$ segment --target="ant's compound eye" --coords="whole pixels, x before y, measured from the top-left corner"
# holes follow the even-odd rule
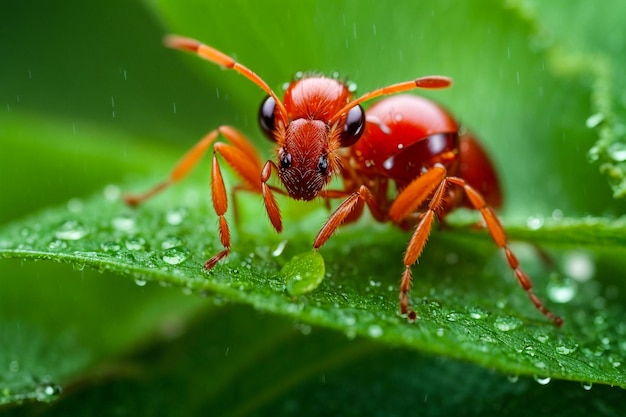
[[[364,131],[365,121],[365,114],[361,106],[357,105],[348,111],[345,124],[342,132],[340,141],[342,147],[351,146],[358,140]]]
[[[323,154],[325,155],[320,156],[318,163],[318,169],[322,175],[326,175],[329,163],[328,164],[328,159],[327,155]]]
[[[273,134],[275,127],[275,114],[276,102],[273,97],[268,95],[261,104],[258,115],[259,119],[259,123],[262,130],[266,136],[272,140],[275,140]]]
[[[292,158],[291,154],[285,151],[282,151],[280,157],[280,168],[283,169],[287,169],[291,167],[292,163]]]

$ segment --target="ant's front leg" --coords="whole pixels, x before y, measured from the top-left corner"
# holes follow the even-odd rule
[[[358,191],[352,193],[341,203],[328,219],[319,232],[314,242],[313,246],[315,250],[319,249],[332,235],[339,227],[349,221],[355,221],[362,212],[363,204],[365,202],[375,218],[382,219],[384,216],[374,195],[366,185],[361,185]],[[331,197],[333,192],[327,192],[326,195]],[[353,216],[355,212],[358,216]]]
[[[226,189],[217,155],[219,154],[244,182],[244,188],[256,193],[265,194],[264,188],[265,184],[261,182],[260,174],[263,170],[259,156],[251,142],[239,131],[229,126],[221,126],[206,135],[184,155],[171,172],[168,178],[145,192],[140,194],[124,195],[124,201],[131,206],[137,206],[170,186],[186,177],[199,162],[202,157],[213,144],[211,187],[213,208],[219,219],[220,240],[224,249],[208,260],[204,266],[207,270],[213,268],[217,263],[228,255],[231,245],[231,237],[228,222],[225,217],[228,206],[228,201]],[[223,135],[230,143],[215,142],[219,134]]]

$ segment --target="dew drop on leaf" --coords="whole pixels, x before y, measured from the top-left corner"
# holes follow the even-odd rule
[[[500,316],[495,319],[494,323],[494,327],[499,330],[505,332],[513,330],[517,328],[522,324],[521,320],[514,317],[506,316]]]
[[[621,162],[626,161],[626,143],[619,142],[615,142],[610,145],[607,150],[608,154],[613,160],[617,162]]]
[[[280,275],[286,280],[287,291],[293,295],[301,295],[312,291],[318,287],[324,279],[325,273],[325,265],[322,256],[316,251],[312,251],[299,254],[294,257],[281,268]]]
[[[518,382],[519,380],[519,375],[508,375],[507,378],[509,382],[514,383]]]
[[[533,230],[537,230],[541,228],[544,224],[544,219],[540,217],[531,216],[527,218],[527,225],[529,229]]]
[[[110,242],[103,242],[100,244],[100,248],[105,252],[113,253],[117,252],[121,249],[121,245],[118,243],[108,241]]]
[[[563,344],[559,344],[555,349],[558,354],[563,355],[568,355],[572,353],[577,349],[577,345],[576,344],[570,345]]]
[[[78,213],[82,211],[83,209],[83,204],[81,200],[77,198],[71,198],[67,203],[67,207],[70,212],[74,213]]]
[[[367,333],[370,337],[374,338],[378,338],[382,336],[383,334],[383,330],[381,326],[374,324],[375,325],[370,325],[367,330]]]
[[[134,281],[136,285],[142,287],[146,285],[147,283],[147,281],[146,280],[137,278]]]
[[[77,240],[81,239],[87,235],[89,231],[83,224],[75,220],[69,220],[61,224],[61,225],[55,233],[55,238],[63,240]]]
[[[119,187],[115,185],[107,185],[104,189],[103,193],[106,200],[111,202],[115,201],[119,199],[121,195],[121,191]]]
[[[134,217],[127,215],[119,215],[121,216],[114,217],[111,221],[112,226],[117,230],[123,232],[133,232],[136,228],[136,222]]]
[[[479,308],[471,308],[469,312],[472,319],[479,320],[483,319],[487,317],[487,312]]]
[[[177,265],[185,261],[189,256],[189,250],[182,248],[174,247],[169,249],[168,249],[163,253],[162,257],[163,261],[171,265]]]
[[[596,113],[592,115],[591,115],[586,119],[585,124],[587,128],[594,128],[604,121],[604,115],[601,113]]]
[[[455,312],[450,312],[452,313],[447,314],[446,319],[450,322],[456,322],[459,318],[459,314]]]
[[[183,241],[182,239],[176,236],[169,236],[162,241],[161,246],[162,249],[165,250],[173,248],[182,246],[184,242]]]
[[[42,402],[49,402],[53,401],[59,397],[62,392],[62,387],[59,385],[51,382],[47,382],[38,385],[35,392],[35,400]]]
[[[546,385],[551,382],[551,377],[544,377],[535,375],[534,377],[535,381],[541,385]]]
[[[582,382],[581,384],[584,390],[588,391],[591,390],[593,384],[590,382]]]
[[[565,274],[570,277],[579,282],[585,282],[591,279],[595,272],[595,265],[590,255],[584,251],[572,251],[565,256],[563,260],[563,269]]]
[[[137,237],[137,238],[128,239],[125,243],[126,248],[129,250],[142,250],[144,249],[146,245],[146,241],[145,239],[141,237]]]
[[[283,252],[288,242],[287,240],[282,240],[272,252],[272,256],[276,257],[280,256]]]
[[[67,248],[67,244],[65,241],[58,239],[53,239],[48,245],[48,249],[53,251],[62,250]]]
[[[551,301],[564,304],[570,302],[574,298],[577,293],[578,286],[575,280],[570,279],[566,279],[560,282],[550,282],[547,286],[547,294]]]
[[[184,221],[188,214],[187,209],[183,207],[179,207],[171,210],[166,213],[166,222],[171,225],[175,226],[179,225]]]

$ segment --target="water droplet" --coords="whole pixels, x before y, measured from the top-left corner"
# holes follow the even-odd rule
[[[136,237],[138,238],[133,238],[126,241],[125,245],[128,250],[142,250],[144,249],[146,245],[146,241],[145,239],[141,237]]]
[[[478,308],[471,308],[470,311],[470,317],[476,320],[480,320],[486,318],[488,314],[483,310]]]
[[[356,318],[353,316],[345,316],[344,320],[344,324],[347,326],[352,326],[356,324]]]
[[[304,335],[306,336],[311,334],[312,330],[312,326],[308,324],[300,323],[299,323],[295,325],[296,329],[300,331],[302,335]]]
[[[117,252],[121,249],[121,245],[119,243],[113,242],[104,242],[100,244],[100,248],[105,252],[113,252],[111,253]]]
[[[588,152],[587,154],[587,158],[590,163],[597,162],[600,158],[600,150],[597,146],[593,146]]]
[[[325,276],[325,265],[322,256],[316,251],[310,251],[295,256],[281,268],[280,275],[285,279],[287,290],[291,295],[301,295],[312,291],[320,285]]]
[[[49,250],[53,251],[62,250],[67,248],[67,244],[65,241],[58,239],[53,239],[48,245]]]
[[[509,382],[513,383],[517,383],[519,380],[519,375],[508,375],[507,378]]]
[[[287,240],[282,240],[272,252],[272,256],[276,257],[280,256],[283,252],[288,242]]]
[[[527,226],[532,230],[537,230],[541,228],[544,224],[544,219],[540,217],[531,216],[527,218]]]
[[[185,248],[178,248],[174,247],[166,250],[162,256],[163,261],[171,265],[177,265],[185,261],[189,256],[189,251]]]
[[[626,161],[626,143],[620,142],[615,142],[610,145],[607,150],[608,154],[614,161],[621,162]]]
[[[370,337],[377,338],[381,337],[383,334],[383,330],[381,326],[377,325],[373,324],[375,325],[370,325],[367,330],[367,332]]]
[[[380,281],[376,282],[378,281],[370,280],[369,283],[370,286],[373,287],[379,287],[383,284]]]
[[[445,331],[443,328],[438,328],[436,331],[436,335],[440,337],[442,337],[444,335]]]
[[[568,303],[574,298],[577,293],[578,286],[575,280],[570,279],[566,279],[560,282],[556,282],[552,281],[548,283],[547,288],[548,297],[554,302],[559,303]]]
[[[456,322],[459,318],[459,314],[455,312],[452,312],[446,315],[446,319],[450,322]]]
[[[564,216],[564,214],[562,210],[560,209],[554,209],[551,216],[553,220],[562,220]]]
[[[591,390],[591,389],[593,385],[591,382],[582,382],[581,384],[584,390],[588,391]]]
[[[565,255],[563,259],[563,271],[568,276],[579,282],[585,282],[591,279],[595,272],[595,265],[590,255],[584,251],[572,251]]]
[[[83,204],[81,200],[76,198],[73,198],[68,201],[67,206],[68,210],[73,213],[77,213],[81,212],[83,208]]]
[[[551,382],[551,377],[543,377],[535,375],[534,377],[535,381],[541,385],[546,385]]]
[[[111,202],[116,201],[120,198],[121,194],[121,191],[119,187],[115,185],[106,185],[103,192],[106,200]]]
[[[387,170],[391,170],[394,166],[394,156],[390,157],[383,162],[383,167]]]
[[[182,207],[170,210],[166,214],[166,222],[171,225],[175,226],[179,225],[184,221],[188,214],[187,208]]]
[[[535,355],[535,350],[533,346],[525,346],[522,350],[523,353],[531,357],[534,357]]]
[[[514,317],[508,316],[500,316],[495,319],[494,323],[494,327],[499,330],[505,332],[513,330],[517,328],[523,324],[521,320]]]
[[[600,125],[604,120],[604,115],[601,113],[596,113],[594,114],[589,116],[586,120],[585,124],[587,128],[594,128]]]
[[[86,236],[89,232],[87,228],[82,224],[75,220],[68,220],[61,225],[59,229],[55,233],[55,238],[63,240],[78,240]]]
[[[576,350],[578,346],[576,344],[570,345],[563,344],[559,344],[555,349],[558,354],[563,355],[568,355],[572,353]]]
[[[147,284],[147,280],[138,278],[134,280],[136,285],[142,287],[146,285]]]
[[[178,247],[183,246],[184,242],[183,239],[180,238],[176,236],[169,236],[164,239],[161,243],[161,247],[164,251],[165,250]]]
[[[51,382],[47,382],[38,385],[35,392],[35,400],[42,402],[49,402],[53,401],[59,397],[62,392],[62,387],[59,385]]]
[[[548,341],[549,339],[549,335],[543,333],[539,333],[534,335],[535,339],[542,343],[544,343]]]
[[[133,232],[136,228],[136,223],[135,218],[129,215],[119,215],[121,216],[114,217],[111,221],[112,227],[119,231],[126,232]]]
[[[348,81],[346,84],[349,92],[353,93],[357,91],[357,84],[354,82]]]

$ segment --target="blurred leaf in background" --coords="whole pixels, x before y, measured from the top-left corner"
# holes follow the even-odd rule
[[[0,402],[6,415],[369,415],[529,415],[620,415],[623,403],[626,383],[626,323],[624,319],[624,201],[612,198],[620,189],[618,145],[623,138],[623,67],[626,7],[616,0],[592,6],[564,2],[482,1],[320,2],[170,1],[86,3],[68,0],[59,5],[30,1],[1,3],[0,13],[0,254],[13,258],[0,262]],[[328,212],[281,199],[287,225],[283,236],[275,235],[265,220],[258,222],[262,208],[256,197],[241,199],[242,221],[235,231],[234,253],[213,275],[202,272],[201,263],[220,246],[209,201],[207,164],[201,166],[188,182],[132,212],[118,201],[121,191],[143,189],[162,178],[181,154],[206,132],[223,123],[240,127],[268,157],[272,146],[257,133],[256,114],[263,92],[237,74],[161,46],[164,33],[177,33],[197,38],[244,62],[277,90],[298,71],[338,72],[357,84],[360,92],[431,73],[453,76],[455,88],[429,95],[447,106],[468,127],[477,132],[498,166],[507,199],[502,217],[511,237],[542,247],[555,263],[545,267],[531,246],[515,246],[543,298],[568,321],[557,330],[532,308],[486,233],[463,228],[435,233],[415,271],[417,279],[412,296],[422,320],[412,327],[396,315],[397,285],[407,234],[367,219],[335,236],[322,251],[328,276],[316,291],[297,297],[288,296],[278,272],[286,261],[307,249]],[[597,162],[589,163],[588,152],[600,138]],[[65,264],[25,261],[48,258]],[[453,224],[468,225],[463,213]]]

